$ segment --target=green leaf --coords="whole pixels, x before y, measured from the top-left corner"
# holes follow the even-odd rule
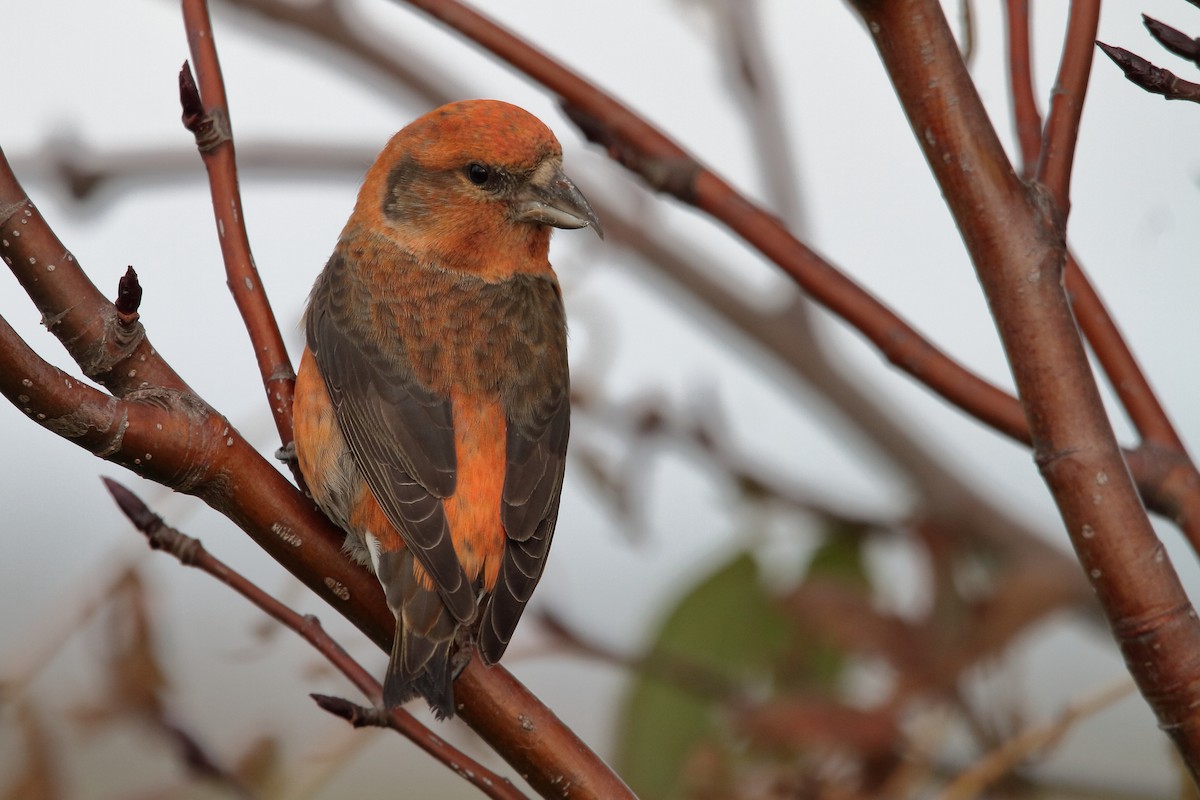
[[[733,686],[741,693],[768,682],[791,640],[791,627],[760,583],[758,567],[750,553],[740,552],[693,587],[672,610],[660,629],[645,669],[633,680],[619,723],[618,770],[642,800],[669,800],[683,796],[682,773],[690,758],[703,749],[725,751],[728,737],[721,727],[720,710]]]

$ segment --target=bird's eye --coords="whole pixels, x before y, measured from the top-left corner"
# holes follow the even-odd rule
[[[472,163],[467,166],[466,172],[469,179],[472,183],[478,186],[482,186],[486,184],[491,176],[490,170],[482,164],[476,163]]]

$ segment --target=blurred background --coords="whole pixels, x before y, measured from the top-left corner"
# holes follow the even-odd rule
[[[212,9],[239,155],[243,209],[257,265],[294,357],[303,302],[352,207],[361,175],[392,132],[444,100],[493,96],[525,107],[548,123],[564,144],[566,169],[594,203],[611,236],[556,234],[551,255],[566,291],[576,405],[569,470],[553,557],[504,664],[647,797],[810,797],[886,776],[916,796],[935,791],[1017,734],[1081,710],[993,796],[1177,798],[1182,775],[1148,708],[1127,683],[1120,656],[1090,602],[1054,507],[1026,449],[994,434],[892,368],[850,327],[802,301],[792,282],[708,218],[650,192],[583,139],[546,92],[418,12],[384,1],[213,0]],[[237,797],[228,784],[194,777],[166,730],[180,731],[260,797],[477,797],[465,783],[394,734],[356,731],[314,707],[308,692],[355,695],[308,647],[211,579],[149,550],[103,491],[100,475],[124,481],[171,523],[293,607],[314,614],[376,674],[387,658],[298,584],[228,521],[203,505],[107,465],[0,404],[0,558],[0,798]],[[614,0],[605,4],[493,0],[486,12],[644,115],[962,363],[1000,386],[1012,387],[1006,363],[969,261],[863,27],[844,4],[719,0]],[[178,5],[157,0],[42,0],[0,10],[0,58],[5,74],[0,143],[34,202],[101,290],[114,298],[119,277],[132,264],[145,292],[140,316],[153,343],[178,372],[269,458],[278,445],[244,329],[226,289],[203,167],[179,118],[177,72],[188,51]],[[1187,443],[1200,437],[1200,373],[1182,346],[1200,336],[1197,238],[1200,114],[1138,91],[1098,54],[1077,149],[1069,237]],[[1014,156],[1000,3],[944,4],[996,128]],[[1107,5],[1099,36],[1188,76],[1141,28],[1140,11],[1195,33],[1200,12],[1180,0]],[[0,277],[0,312],[45,358],[78,375],[14,280]],[[1059,56],[1066,4],[1038,3],[1032,21],[1036,88],[1044,110]],[[1194,600],[1197,563],[1172,526],[1154,520]],[[506,775],[464,725],[430,723]],[[1126,443],[1130,430],[1114,403],[1114,423]]]

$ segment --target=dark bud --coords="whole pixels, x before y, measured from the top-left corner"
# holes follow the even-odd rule
[[[138,311],[142,297],[142,290],[136,272],[132,266],[128,266],[127,270],[120,280],[115,305],[121,324],[130,325],[138,320]]]
[[[182,108],[182,120],[184,127],[193,134],[197,147],[202,154],[209,152],[230,139],[224,113],[220,109],[216,109],[211,113],[205,109],[189,63],[185,61],[179,75],[180,100]]]
[[[1200,63],[1200,40],[1188,36],[1182,32],[1155,19],[1143,14],[1144,25],[1154,38],[1167,50],[1181,57]]]

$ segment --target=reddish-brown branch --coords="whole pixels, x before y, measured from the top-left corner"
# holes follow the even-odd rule
[[[130,490],[113,480],[104,477],[104,483],[122,511],[139,531],[147,537],[152,548],[167,551],[185,565],[197,568],[226,584],[267,614],[302,637],[358,688],[373,703],[379,706],[382,696],[382,685],[328,635],[315,617],[300,615],[265,592],[255,584],[208,552],[199,541],[166,524],[163,519],[153,512]],[[404,709],[378,709],[386,723],[488,796],[500,800],[519,800],[525,797],[508,780],[497,775],[433,733]]]
[[[1196,473],[1195,465],[1188,458],[1185,447],[1111,315],[1075,257],[1068,251],[1064,280],[1077,321],[1114,390],[1143,441],[1139,449],[1151,451],[1154,458],[1169,458],[1172,469]],[[1014,115],[1022,159],[1022,174],[1028,177],[1033,172],[1041,151],[1040,120],[1034,95],[1030,62],[1028,0],[1009,0],[1006,4],[1009,39],[1010,78]],[[1183,483],[1179,484],[1186,492],[1158,501],[1151,498],[1152,493],[1162,496],[1161,489],[1154,488],[1140,473],[1138,483],[1147,504],[1168,515],[1182,527],[1194,549],[1200,552],[1200,493]],[[1200,474],[1194,474],[1192,484],[1200,484]]]
[[[1053,495],[1080,560],[1107,615],[1130,670],[1164,730],[1170,733],[1194,776],[1200,775],[1200,624],[1144,512],[1110,428],[1060,281],[1066,251],[1056,199],[1028,190],[1012,170],[960,57],[937,0],[857,0],[855,5],[870,30],[919,143],[955,217],[987,295],[1023,401],[1028,410],[1036,460]],[[1070,170],[1050,166],[1062,191]]]
[[[1008,52],[1009,79],[1017,141],[1021,153],[1022,173],[1025,178],[1032,177],[1041,147],[1042,123],[1034,89],[1030,41],[1031,37],[1029,9],[1029,0],[1005,0]]]
[[[1068,250],[1064,279],[1065,285],[1077,322],[1141,439],[1135,449],[1126,452],[1126,458],[1145,504],[1178,524],[1194,550],[1200,554],[1200,473],[1128,345],[1103,302],[1072,254]]]
[[[1179,523],[1195,551],[1200,551],[1200,475],[1131,350],[1102,300],[1073,254],[1068,250],[1064,281],[1078,324],[1143,442],[1129,457],[1145,504]],[[1028,43],[1028,0],[1007,0],[1010,49],[1010,69],[1013,106],[1022,158],[1022,174],[1028,177],[1033,171],[1040,152],[1040,121],[1033,92]],[[1157,473],[1159,481],[1167,481],[1167,470],[1177,474],[1169,480],[1174,490],[1166,493],[1162,487],[1168,484],[1150,479],[1149,475]]]
[[[1070,181],[1075,149],[1092,60],[1093,47],[1099,23],[1100,0],[1072,0],[1065,42],[1047,119],[1036,174],[1037,180],[1045,186],[1065,225],[1070,205]]]
[[[149,342],[141,325],[135,321],[122,323],[112,302],[101,293],[82,270],[72,254],[55,235],[18,182],[0,148],[0,254],[39,311],[48,330],[56,335],[87,376],[120,397],[150,385],[188,392],[188,386],[158,355]]]
[[[228,286],[248,331],[280,440],[285,447],[292,442],[292,401],[295,375],[265,290],[253,261],[244,222],[244,212],[238,185],[236,158],[224,85],[208,13],[206,0],[182,0],[183,15],[191,54],[196,66],[199,87],[191,80],[191,71],[186,62],[179,76],[184,125],[196,136],[197,146],[208,173],[219,243],[226,268]],[[297,481],[301,481],[298,470],[293,470]]]

